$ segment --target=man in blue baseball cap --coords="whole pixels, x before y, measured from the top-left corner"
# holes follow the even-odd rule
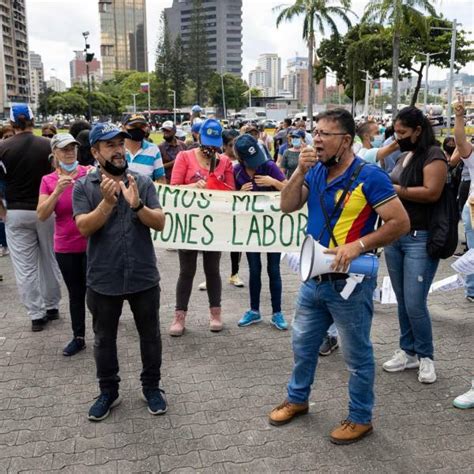
[[[90,132],[91,151],[99,166],[75,183],[73,194],[73,213],[79,232],[89,239],[87,253],[87,305],[92,315],[95,338],[94,354],[99,382],[100,395],[90,409],[88,418],[92,421],[101,421],[109,415],[112,408],[120,403],[119,388],[120,381],[116,339],[118,324],[124,300],[129,302],[140,338],[140,345],[143,368],[141,375],[143,397],[151,414],[158,415],[166,412],[167,404],[159,387],[161,360],[161,341],[159,323],[160,280],[150,230],[164,230],[165,217],[157,198],[151,177],[128,170],[125,154],[125,138],[131,137],[128,133],[110,123],[98,123]]]
[[[5,171],[4,179],[6,183],[5,196],[7,203],[6,233],[17,284],[22,301],[32,322],[32,332],[42,331],[47,323],[51,320],[59,318],[58,308],[61,297],[59,278],[59,270],[53,248],[54,216],[42,222],[38,219],[36,211],[42,177],[52,171],[50,160],[51,147],[49,139],[33,135],[34,119],[30,106],[25,103],[14,103],[10,110],[10,122],[15,131],[15,135],[0,143],[0,169]]]

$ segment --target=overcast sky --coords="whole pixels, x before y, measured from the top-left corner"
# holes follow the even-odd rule
[[[100,30],[97,0],[26,0],[30,49],[42,55],[46,78],[55,75],[69,84],[69,62],[73,57],[73,51],[84,47],[83,31],[90,31],[89,41],[93,52],[98,56],[100,52]],[[244,79],[248,80],[248,72],[255,67],[258,55],[262,53],[278,53],[282,58],[283,73],[286,65],[286,59],[297,54],[306,55],[306,48],[301,38],[302,21],[296,18],[292,23],[283,25],[277,30],[275,26],[276,13],[272,11],[273,7],[283,4],[291,4],[293,0],[243,0],[243,55]],[[438,0],[435,4],[437,8],[446,18],[461,21],[465,30],[474,31],[474,0]],[[147,0],[147,20],[149,61],[151,66],[155,63],[154,55],[158,34],[159,17],[162,9],[171,6],[173,0]],[[367,2],[360,0],[352,0],[353,9],[360,17]],[[443,79],[447,73],[436,68],[430,68],[430,79]],[[463,70],[474,75],[474,63],[471,63]],[[472,32],[469,38],[474,39]]]

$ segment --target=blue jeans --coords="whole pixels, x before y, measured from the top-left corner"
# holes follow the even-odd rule
[[[470,211],[469,204],[466,203],[463,209],[462,218],[464,225],[468,249],[474,249],[474,233],[473,224],[471,221]],[[474,273],[466,276],[465,282],[466,284],[466,296],[474,297]]]
[[[387,266],[393,289],[396,295],[398,306],[398,315],[400,327],[400,348],[410,355],[417,355],[421,358],[428,358],[433,359],[434,352],[431,320],[427,305],[428,292],[433,280],[440,260],[431,258],[427,253],[426,244],[428,237],[428,230],[410,232],[384,249]]]
[[[280,265],[281,253],[267,253],[267,271],[269,279],[271,300],[273,314],[281,311],[281,306],[282,284],[280,272]],[[260,304],[260,296],[262,284],[261,281],[261,276],[262,266],[260,253],[248,252],[247,256],[249,267],[249,280],[250,302],[251,310],[259,312]]]
[[[294,355],[294,365],[292,375],[287,387],[289,401],[293,403],[303,403],[308,400],[314,379],[320,346],[332,322],[336,323],[341,341],[343,355],[350,372],[349,387],[349,421],[366,424],[371,421],[374,402],[374,387],[375,367],[370,333],[373,313],[373,294],[376,284],[376,279],[365,279],[355,289],[351,296],[346,301],[339,295],[346,284],[345,280],[318,283],[312,279],[301,286],[297,302],[293,324],[292,344]]]

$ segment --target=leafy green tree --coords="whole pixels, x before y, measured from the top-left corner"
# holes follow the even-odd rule
[[[195,89],[195,99],[198,104],[204,103],[206,92],[206,84],[211,74],[211,70],[209,65],[208,46],[207,34],[205,26],[205,11],[203,11],[202,0],[193,0],[192,7],[192,11],[190,37],[186,43],[185,48],[186,59],[188,72],[188,76]]]
[[[284,21],[290,21],[299,16],[303,16],[303,31],[302,35],[308,46],[308,81],[309,99],[307,109],[307,113],[310,120],[310,126],[312,129],[313,121],[314,83],[313,70],[316,35],[317,28],[323,37],[325,33],[325,28],[327,25],[335,36],[339,34],[334,18],[339,18],[349,27],[352,25],[347,15],[350,12],[351,0],[339,0],[340,5],[330,5],[330,0],[295,0],[294,4],[285,8],[284,5],[276,6],[274,10],[280,11],[276,23],[277,27]]]
[[[408,69],[416,74],[417,78],[417,82],[411,100],[411,105],[415,105],[417,101],[423,78],[426,72],[426,53],[434,54],[430,58],[430,64],[443,68],[448,68],[450,65],[450,55],[451,31],[433,29],[433,27],[451,28],[453,23],[443,18],[433,17],[427,17],[426,19],[428,26],[428,35],[425,35],[423,31],[419,31],[417,23],[413,22],[409,23],[405,33],[402,38],[401,57],[411,58],[411,63]],[[470,61],[474,60],[474,51],[471,46],[474,42],[467,40],[465,31],[459,30],[456,35],[456,46],[454,68],[457,72]]]
[[[185,53],[181,37],[179,34],[173,44],[171,67],[171,80],[172,88],[176,93],[176,101],[177,107],[181,107],[183,103],[183,96],[185,91],[187,76],[187,67]]]
[[[171,37],[166,16],[163,10],[160,21],[161,32],[156,51],[156,56],[155,71],[158,88],[157,100],[161,107],[168,108],[171,106],[171,101],[169,91],[169,84],[172,79],[174,66],[173,50],[173,46]]]
[[[248,87],[247,83],[237,76],[228,73],[223,75],[225,100],[227,109],[232,109],[239,110],[244,107],[248,102]],[[213,73],[210,78],[207,84],[210,104],[216,107],[223,108],[222,85],[221,75],[217,73]]]
[[[392,47],[393,51],[392,72],[392,113],[395,114],[398,109],[398,90],[400,53],[401,49],[401,43],[403,31],[407,24],[413,22],[417,24],[419,31],[424,31],[426,36],[428,29],[424,16],[424,12],[428,12],[431,16],[437,16],[434,8],[429,0],[369,0],[364,12],[363,22],[377,22],[382,23],[386,22],[392,26]]]

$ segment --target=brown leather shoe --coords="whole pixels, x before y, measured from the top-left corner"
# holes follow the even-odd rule
[[[307,402],[300,404],[290,403],[287,399],[283,403],[273,409],[269,415],[269,424],[276,426],[283,425],[288,423],[297,416],[303,415],[308,413],[308,408],[309,406]]]
[[[373,427],[371,423],[367,424],[362,424],[354,423],[348,420],[341,421],[341,425],[333,430],[330,435],[330,441],[335,444],[339,445],[350,444],[356,442],[360,440],[364,437],[368,435],[373,432]]]

